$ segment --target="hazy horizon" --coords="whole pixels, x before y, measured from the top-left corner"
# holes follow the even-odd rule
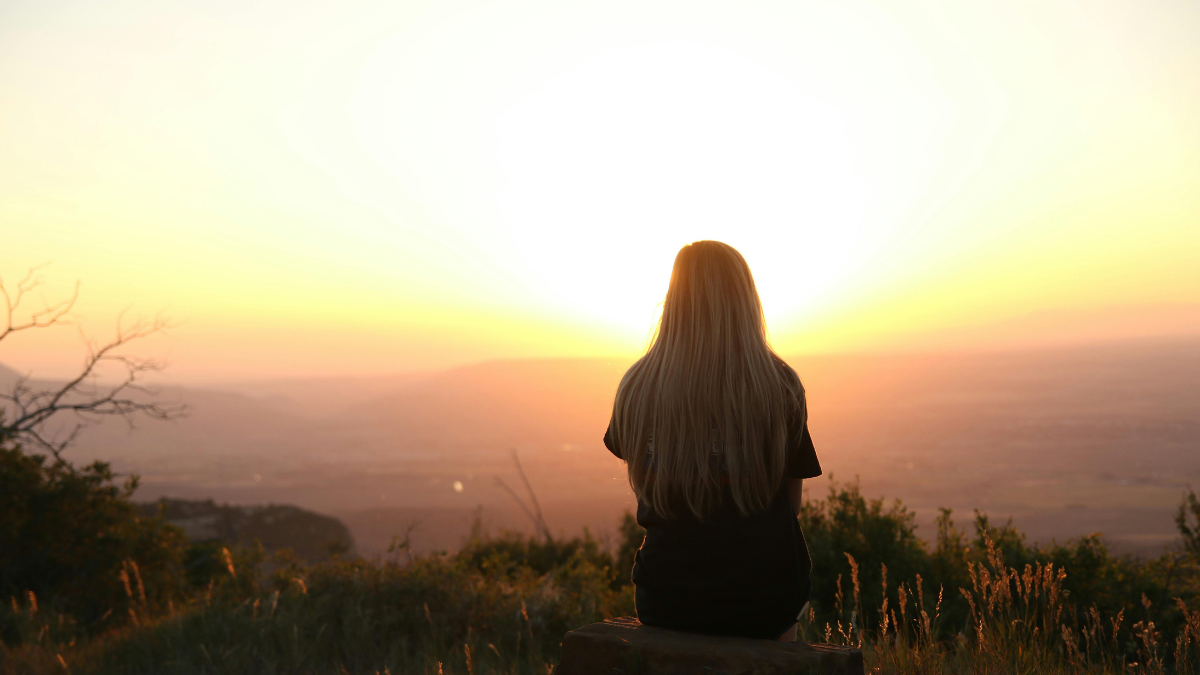
[[[286,503],[337,516],[353,530],[363,553],[376,553],[412,523],[425,523],[413,541],[420,551],[458,546],[479,507],[489,527],[529,530],[529,523],[494,478],[519,486],[509,450],[516,448],[554,531],[570,535],[587,526],[595,533],[613,532],[620,515],[635,506],[621,465],[600,443],[617,383],[630,359],[503,359],[425,373],[371,378],[294,379],[161,388],[164,399],[189,404],[190,416],[170,423],[140,422],[132,432],[118,419],[87,430],[67,455],[74,461],[110,460],[118,471],[143,476],[137,499],[186,498],[241,504]],[[1009,517],[1035,540],[1065,539],[1098,531],[1120,552],[1152,553],[1175,538],[1172,517],[1182,489],[1200,481],[1200,417],[1200,338],[1130,341],[1069,348],[946,353],[927,352],[789,356],[807,386],[812,434],[827,477],[809,483],[809,498],[821,498],[830,475],[842,482],[858,479],[867,497],[901,498],[915,513],[921,537],[931,537],[938,507],[953,507],[964,527],[976,508],[1002,520]]]
[[[644,347],[678,247],[703,238],[724,240],[743,252],[755,275],[775,343],[787,354],[922,347],[969,349],[1186,334],[1200,331],[1200,89],[1200,6],[1108,0],[1083,7],[1065,0],[1027,7],[998,2],[892,4],[867,0],[827,5],[697,5],[688,2],[582,4],[544,0],[384,3],[373,0],[164,5],[143,0],[9,2],[0,7],[0,206],[0,275],[11,284],[29,267],[46,263],[44,295],[53,302],[83,283],[74,319],[86,334],[103,340],[121,309],[146,316],[162,311],[180,323],[169,336],[139,344],[139,354],[170,359],[176,382],[434,369],[498,358],[634,356]],[[9,336],[2,360],[47,377],[64,377],[78,362],[78,335],[68,330]]]
[[[1136,330],[1096,336],[1073,331],[1055,335],[1028,336],[1021,340],[967,342],[959,344],[929,339],[912,339],[889,345],[816,351],[777,351],[785,360],[792,361],[797,358],[948,355],[991,355],[1100,348],[1108,346],[1161,344],[1170,345],[1200,341],[1200,308],[1196,324],[1181,325],[1179,330],[1144,334]],[[351,381],[364,382],[418,378],[445,371],[498,362],[573,360],[601,360],[632,363],[645,352],[641,350],[635,352],[579,355],[539,354],[489,356],[441,364],[379,372],[354,370],[287,373],[270,373],[241,376],[225,372],[207,373],[191,371],[180,375],[169,356],[163,359],[164,370],[148,375],[153,386],[182,387],[234,388],[300,381]],[[23,367],[12,361],[0,358],[0,367],[20,375],[31,376],[33,380],[57,381],[78,371],[76,366],[85,346],[80,340],[76,352],[56,366],[40,371],[37,366]]]

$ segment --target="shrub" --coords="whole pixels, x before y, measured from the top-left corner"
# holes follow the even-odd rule
[[[1200,562],[1200,500],[1194,492],[1189,489],[1178,509],[1175,521],[1182,537],[1184,551],[1194,559]]]
[[[812,586],[812,606],[821,622],[833,621],[845,606],[845,599],[857,586],[861,608],[850,608],[859,613],[866,612],[866,621],[873,623],[878,620],[876,609],[882,602],[882,587],[885,573],[893,579],[911,579],[920,574],[928,579],[931,571],[931,561],[926,545],[916,534],[914,515],[898,500],[886,505],[883,499],[867,500],[861,493],[857,484],[841,484],[831,480],[828,494],[823,499],[805,498],[799,516],[813,563]]]
[[[913,515],[898,501],[886,505],[883,499],[867,500],[856,485],[831,482],[825,499],[807,498],[799,516],[813,559],[813,625],[880,627],[884,624],[883,604],[889,587],[893,612],[902,598],[895,594],[901,582],[909,599],[921,588],[929,599],[928,612],[939,594],[937,639],[951,638],[971,625],[972,605],[958,589],[972,589],[980,580],[972,575],[987,566],[993,575],[1001,568],[1024,575],[1026,569],[1050,566],[1067,574],[1056,582],[1069,600],[1062,607],[1078,625],[1094,614],[1115,619],[1122,611],[1128,630],[1137,620],[1170,637],[1184,634],[1188,616],[1173,598],[1195,603],[1200,600],[1200,571],[1194,561],[1185,554],[1168,553],[1148,560],[1115,556],[1106,547],[1099,535],[1087,535],[1064,544],[1032,545],[1010,522],[995,526],[986,514],[975,511],[972,538],[956,528],[949,509],[940,510],[935,545],[931,548],[917,537]],[[1119,646],[1122,655],[1135,660],[1139,642],[1128,631]],[[1197,499],[1189,492],[1180,511]],[[1186,545],[1188,530],[1179,526]]]
[[[109,465],[99,462],[77,469],[62,461],[24,453],[13,443],[0,443],[0,597],[13,600],[0,607],[0,637],[10,645],[22,639],[18,624],[19,607],[38,608],[43,615],[62,615],[63,621],[88,634],[131,620],[149,611],[160,611],[186,594],[181,565],[185,539],[181,531],[156,518],[139,518],[129,498],[136,486],[136,477],[119,484]]]

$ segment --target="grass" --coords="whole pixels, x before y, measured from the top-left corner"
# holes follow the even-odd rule
[[[90,640],[65,644],[51,629],[59,617],[45,616],[29,603],[14,608],[23,618],[22,645],[4,650],[0,665],[6,672],[71,673],[545,673],[557,659],[560,639],[567,630],[605,618],[633,613],[632,586],[614,588],[611,568],[594,565],[585,546],[577,546],[545,574],[513,561],[504,547],[525,541],[513,536],[478,543],[455,555],[435,555],[391,562],[339,561],[307,567],[285,559],[265,564],[253,550],[232,556],[226,576],[203,590],[192,604],[154,616],[135,616],[126,627]],[[138,603],[137,588],[131,585],[130,599]]]
[[[968,562],[969,588],[954,589],[969,605],[969,619],[946,639],[943,611],[947,589],[938,587],[936,596],[926,593],[919,574],[913,586],[903,582],[889,590],[886,566],[882,570],[882,602],[878,609],[879,622],[867,630],[857,622],[864,615],[857,562],[849,555],[852,594],[847,603],[839,585],[836,621],[819,623],[811,610],[801,623],[800,640],[862,647],[868,670],[877,673],[978,674],[1132,674],[1200,673],[1200,608],[1190,608],[1180,599],[1175,600],[1184,620],[1172,643],[1163,643],[1161,632],[1151,620],[1140,620],[1129,626],[1123,609],[1113,616],[1103,618],[1094,604],[1083,611],[1069,601],[1069,592],[1063,586],[1069,572],[1050,563],[1029,564],[1021,571],[1006,565],[994,543],[987,539],[987,563]],[[1151,602],[1143,595],[1141,608],[1149,615]]]
[[[0,610],[10,635],[0,652],[0,673],[256,674],[552,674],[564,632],[604,618],[634,614],[633,590],[626,577],[641,532],[627,516],[619,550],[606,552],[589,536],[553,541],[508,534],[488,538],[478,531],[460,552],[411,557],[401,541],[389,560],[338,560],[309,566],[285,554],[267,558],[259,548],[221,549],[215,572],[183,602],[157,601],[134,563],[120,567],[123,626],[92,631],[28,593]],[[1056,548],[1029,548],[1015,531],[976,517],[977,538],[970,540],[944,515],[936,548],[913,538],[910,517],[902,506],[864,500],[854,486],[835,486],[827,499],[810,502],[801,516],[817,565],[813,606],[801,621],[801,639],[862,647],[869,671],[883,675],[907,673],[1181,675],[1200,672],[1200,571],[1194,556],[1177,552],[1152,561],[1112,558],[1094,537]]]

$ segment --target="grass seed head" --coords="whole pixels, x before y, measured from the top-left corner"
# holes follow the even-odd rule
[[[131,588],[129,576],[124,566],[119,572],[119,577],[122,583],[127,596],[131,601],[134,600],[134,595]]]
[[[235,579],[237,578],[236,571],[233,562],[232,556],[229,549],[223,546],[222,551],[223,558],[230,576]]]

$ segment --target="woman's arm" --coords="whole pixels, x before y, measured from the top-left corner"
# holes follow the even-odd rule
[[[788,491],[790,500],[794,513],[798,515],[800,511],[802,499],[802,479],[796,478],[788,478],[787,483]]]

